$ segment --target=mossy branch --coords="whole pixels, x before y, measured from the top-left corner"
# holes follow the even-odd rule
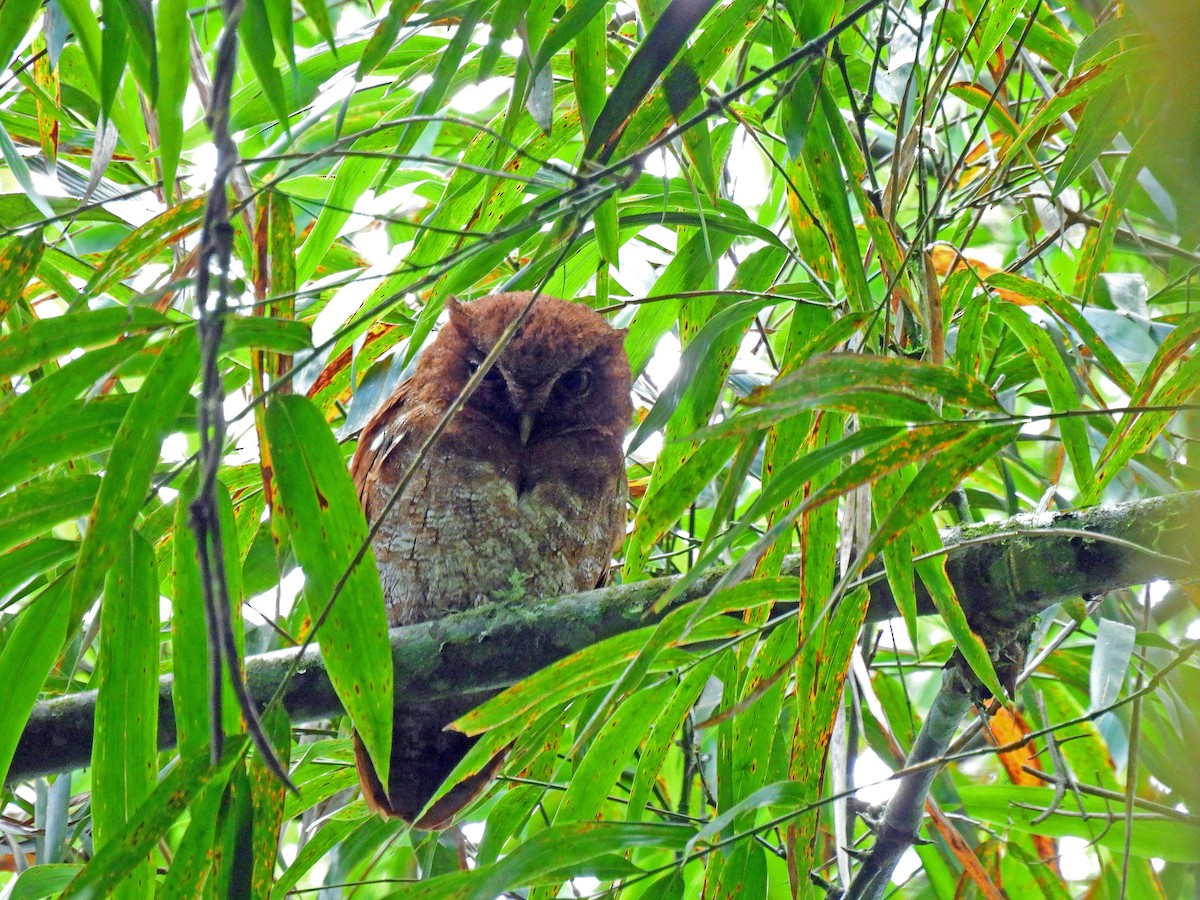
[[[944,531],[948,571],[970,619],[1011,628],[1057,601],[1159,580],[1182,581],[1200,578],[1200,492],[1051,515],[1017,517],[997,523]],[[523,607],[495,604],[435,621],[395,629],[391,632],[397,703],[416,705],[465,694],[485,694],[511,684],[549,664],[602,639],[652,623],[651,607],[672,581],[657,579],[555,598]],[[12,783],[89,764],[96,693],[83,692],[38,703],[30,717],[8,773]],[[324,669],[318,648],[306,653],[284,694],[284,704],[293,722],[315,721],[343,713]],[[283,650],[247,658],[246,673],[252,696],[259,706],[269,701],[297,651]],[[159,741],[161,748],[173,746],[175,738],[170,675],[160,680]],[[884,579],[873,581],[870,620],[880,621],[896,614],[891,594]],[[722,574],[716,569],[697,581],[681,602],[701,597]],[[918,586],[921,613],[933,612],[931,604]],[[795,572],[799,560],[790,558],[786,567]]]

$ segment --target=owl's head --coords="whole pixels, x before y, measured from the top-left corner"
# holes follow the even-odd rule
[[[468,402],[468,407],[514,433],[524,445],[568,432],[599,431],[620,440],[632,416],[630,368],[624,347],[624,331],[615,329],[587,306],[541,295],[504,351]],[[460,390],[530,300],[528,292],[492,295],[468,304],[448,300],[449,321],[431,348],[446,380]]]

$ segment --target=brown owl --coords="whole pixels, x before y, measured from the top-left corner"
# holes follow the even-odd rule
[[[626,488],[622,441],[631,417],[630,370],[623,344],[623,335],[587,306],[540,296],[482,383],[437,440],[376,533],[373,545],[392,627],[438,618],[518,589],[530,599],[592,588],[603,583],[613,551],[624,535]],[[421,356],[414,374],[387,400],[363,430],[350,468],[369,522],[377,520],[423,443],[505,330],[529,303],[530,293],[497,294],[466,305],[448,301],[449,320]],[[389,783],[385,792],[356,737],[356,761],[365,798],[372,810],[412,822],[474,741],[440,728],[485,698],[477,697],[439,707],[433,723],[427,710],[396,713]],[[454,788],[415,824],[424,828],[440,828],[484,787],[500,764],[497,758],[485,771]]]

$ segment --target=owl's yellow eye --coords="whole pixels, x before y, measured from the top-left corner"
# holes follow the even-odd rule
[[[591,371],[585,368],[581,368],[568,371],[559,379],[559,385],[568,393],[575,396],[584,396],[589,391],[591,384]]]

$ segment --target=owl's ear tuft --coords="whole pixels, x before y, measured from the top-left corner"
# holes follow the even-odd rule
[[[614,347],[622,347],[629,333],[629,328],[613,328],[607,332],[607,338],[610,344]]]
[[[467,329],[471,321],[471,316],[468,307],[451,294],[444,299],[444,307],[448,314],[450,323],[454,324],[463,330]]]

